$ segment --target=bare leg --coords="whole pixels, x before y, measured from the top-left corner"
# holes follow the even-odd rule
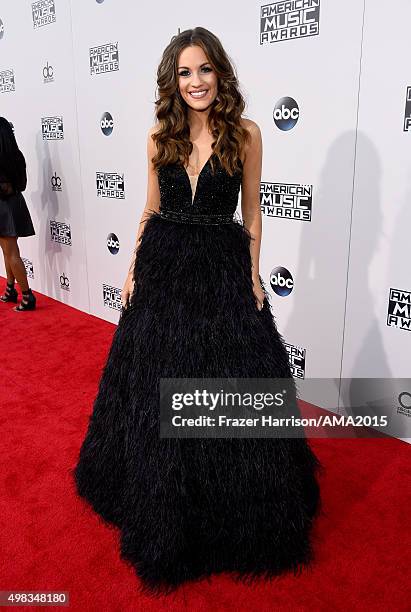
[[[0,238],[0,245],[2,249],[5,266],[6,269],[7,281],[10,285],[15,283],[15,278],[6,254],[6,250],[4,249],[3,248],[3,243],[1,237]]]
[[[3,251],[6,267],[8,281],[11,283],[16,279],[19,284],[21,291],[27,291],[29,287],[27,279],[27,275],[25,267],[20,255],[19,248],[17,242],[17,237],[0,237],[0,244]]]
[[[6,257],[4,257],[5,263],[6,272],[7,276],[7,282],[10,284],[15,282],[15,277],[12,271],[12,269],[8,260]]]

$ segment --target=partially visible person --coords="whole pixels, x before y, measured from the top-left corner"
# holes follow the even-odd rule
[[[35,235],[33,224],[25,199],[22,193],[26,188],[27,180],[25,159],[17,144],[11,124],[4,117],[0,117],[0,244],[3,254],[7,277],[7,286],[4,294],[0,296],[0,301],[17,303],[18,293],[15,287],[16,279],[22,292],[22,301],[12,310],[19,311],[25,311],[34,310],[36,306],[36,298],[29,286],[25,267],[21,258],[17,241],[19,237],[25,237]]]

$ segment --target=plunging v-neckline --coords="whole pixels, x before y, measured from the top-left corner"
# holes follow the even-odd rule
[[[182,162],[180,164],[183,170],[188,182],[192,199],[192,203],[193,205],[196,198],[201,175],[203,172],[211,160],[211,159],[214,155],[214,150],[210,155],[198,174],[194,175],[189,175],[186,168]],[[190,176],[194,176],[197,177],[196,186],[194,194],[192,192],[192,188],[191,183]]]

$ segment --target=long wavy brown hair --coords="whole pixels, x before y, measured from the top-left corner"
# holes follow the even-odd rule
[[[221,165],[231,175],[240,168],[239,160],[244,144],[250,140],[250,134],[241,124],[241,117],[245,107],[245,103],[235,70],[219,39],[210,30],[200,27],[183,31],[173,37],[165,49],[157,71],[157,85],[159,97],[155,102],[156,130],[152,137],[156,143],[157,149],[156,155],[151,159],[155,169],[171,163],[181,162],[186,166],[193,148],[190,138],[190,128],[187,120],[188,108],[180,93],[178,83],[178,59],[181,52],[188,46],[198,45],[202,48],[217,76],[217,96],[209,111],[208,126],[210,133],[214,136],[213,153],[218,158]],[[214,173],[213,158],[210,163]]]

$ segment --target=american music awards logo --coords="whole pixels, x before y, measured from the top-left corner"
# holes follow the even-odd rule
[[[285,343],[285,346],[287,350],[292,373],[293,376],[303,379],[305,378],[306,349],[289,344]]]
[[[34,268],[33,263],[31,260],[22,257],[23,264],[24,264],[27,275],[27,277],[34,279]]]
[[[60,222],[55,220],[50,220],[50,224],[51,240],[55,242],[69,246],[72,245],[72,240],[71,229],[70,225],[64,222]]]
[[[410,131],[411,129],[411,86],[407,86],[406,96],[406,100],[404,118],[404,131]]]
[[[93,47],[89,49],[89,60],[90,74],[99,74],[119,70],[119,57],[118,42],[113,43],[107,43],[99,46]]]
[[[54,0],[40,0],[31,4],[32,12],[33,27],[37,28],[56,22],[55,4]]]
[[[313,189],[312,185],[277,183],[261,182],[260,187],[260,206],[263,214],[268,217],[275,217],[303,221],[312,221],[312,209]]]
[[[13,69],[7,69],[0,72],[0,93],[5,93],[15,91],[15,78]]]
[[[64,139],[63,117],[45,117],[41,119],[42,131],[43,140],[57,140]]]
[[[116,287],[111,286],[103,283],[103,299],[104,305],[108,307],[117,310],[122,310],[121,295],[121,289]]]
[[[389,326],[396,327],[402,330],[411,331],[411,292],[408,291],[390,288],[389,293],[388,305],[387,324]]]
[[[124,173],[121,175],[115,172],[96,172],[96,180],[97,196],[118,199],[125,199]]]
[[[286,1],[280,1],[264,5],[260,7],[260,45],[294,39],[317,35],[319,34],[320,5],[320,0],[290,0]]]

